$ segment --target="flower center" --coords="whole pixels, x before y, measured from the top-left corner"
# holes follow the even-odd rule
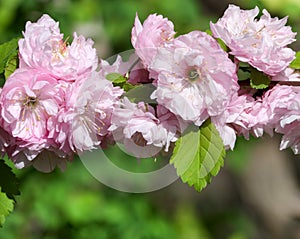
[[[37,102],[37,98],[28,96],[27,95],[26,99],[25,99],[23,104],[28,108],[32,109],[36,107],[38,100]]]
[[[188,80],[192,82],[196,81],[196,80],[200,79],[200,75],[197,69],[191,69],[188,73]]]

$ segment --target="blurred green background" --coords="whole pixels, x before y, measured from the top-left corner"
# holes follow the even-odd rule
[[[62,238],[85,239],[93,238],[106,239],[177,239],[199,239],[224,238],[228,239],[277,238],[300,238],[299,225],[300,212],[299,179],[299,160],[288,151],[278,152],[278,136],[273,139],[265,139],[247,141],[239,139],[235,151],[228,154],[225,165],[221,172],[203,192],[197,193],[179,180],[165,189],[145,194],[132,194],[119,192],[102,185],[90,175],[79,160],[75,160],[64,173],[57,170],[50,174],[43,174],[31,169],[17,171],[21,184],[21,195],[17,197],[17,201],[14,212],[8,216],[4,228],[0,229],[0,238],[7,239],[58,239]],[[21,35],[27,20],[36,21],[43,13],[47,13],[60,23],[61,30],[67,37],[76,31],[94,40],[99,56],[105,58],[117,53],[130,49],[130,34],[136,12],[142,21],[151,13],[159,13],[173,21],[178,34],[186,33],[192,30],[205,30],[209,28],[209,22],[217,20],[228,6],[229,1],[213,0],[203,1],[189,0],[109,0],[52,0],[0,0],[0,43]],[[289,15],[289,22],[295,32],[300,30],[300,2],[296,0],[263,0],[230,1],[244,8],[252,8],[257,5],[261,8],[267,8],[272,14],[281,17]],[[130,158],[120,159],[117,156],[115,160],[132,168],[143,170],[148,167],[158,167],[156,162],[139,162]],[[299,51],[299,43],[295,43],[292,48]]]

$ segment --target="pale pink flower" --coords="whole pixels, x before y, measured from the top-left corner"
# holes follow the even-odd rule
[[[286,46],[295,41],[295,33],[292,32],[291,27],[285,25],[287,21],[287,17],[280,20],[277,18],[271,18],[270,14],[265,10],[263,10],[263,16],[258,20],[255,19],[259,12],[258,6],[251,10],[242,10],[238,7],[234,5],[229,5],[228,9],[225,12],[223,17],[218,20],[216,24],[210,23],[214,37],[221,38],[230,49],[230,54],[234,55],[239,61],[246,62],[261,71],[269,75],[274,76],[285,69],[295,57],[295,52]]]
[[[47,124],[50,118],[55,117],[59,110],[63,105],[64,95],[60,88],[59,82],[49,74],[32,69],[23,68],[15,71],[6,82],[0,95],[1,115],[2,116],[1,123],[3,130],[0,137],[4,139],[4,147],[5,151],[18,169],[32,165],[41,171],[52,171],[57,164],[62,165],[68,156],[59,150],[47,127]],[[53,157],[45,159],[45,153],[51,150]]]
[[[231,126],[236,130],[237,135],[243,135],[246,139],[250,139],[249,138],[250,133],[256,137],[261,137],[265,131],[270,135],[274,134],[273,133],[273,127],[270,123],[273,111],[271,109],[269,105],[263,103],[263,99],[259,97],[255,99],[250,95],[241,95],[239,97],[240,105],[237,107],[241,107],[243,109],[235,119],[231,122]]]
[[[23,144],[29,143],[35,145],[36,150],[48,147],[51,143],[48,137],[47,122],[50,117],[56,115],[63,102],[63,97],[60,93],[58,81],[48,74],[34,70],[24,69],[17,69],[6,82],[1,93],[0,99],[1,109],[1,115],[3,119],[2,124],[3,129],[16,138],[23,141]]]
[[[136,53],[140,58],[145,66],[149,66],[158,51],[156,50],[166,42],[173,40],[175,34],[174,30],[174,26],[172,22],[160,15],[152,14],[147,17],[142,26],[137,14],[135,18],[134,26],[131,33],[131,40],[132,44],[136,51]]]
[[[99,73],[95,72],[86,79],[86,80],[69,84],[69,86],[66,90],[65,107],[59,111],[56,117],[52,117],[48,124],[48,127],[56,142],[65,153],[75,152],[80,153],[87,150],[92,150],[99,146],[101,142],[110,132],[107,130],[110,125],[110,120],[112,112],[119,98],[123,94],[123,90],[117,87],[113,87],[111,82],[101,77]]]
[[[244,111],[244,108],[246,105],[248,99],[248,95],[243,95],[239,96],[236,94],[234,94],[231,99],[230,103],[225,109],[223,113],[217,116],[211,117],[211,120],[214,124],[221,138],[226,149],[230,149],[233,150],[235,144],[236,138],[236,134],[243,134],[247,135],[249,130],[248,127],[248,122],[243,121],[239,118]]]
[[[258,97],[255,99],[250,95],[242,95],[237,98],[241,100],[235,106],[243,109],[234,120],[228,120],[233,117],[225,118],[226,122],[230,122],[230,124],[235,130],[238,135],[243,135],[247,140],[250,133],[256,137],[261,137],[265,132],[272,136],[275,128],[275,132],[282,132],[282,125],[285,120],[292,120],[288,119],[287,115],[294,115],[294,113],[291,109],[293,108],[295,95],[295,87],[286,86],[282,85],[277,85],[266,92],[262,97]],[[233,108],[233,110],[237,110],[237,108]],[[231,114],[232,116],[236,114]]]
[[[187,121],[191,121],[199,126],[210,116],[216,116],[221,114],[230,102],[231,96],[237,92],[239,87],[237,83],[236,66],[228,57],[227,53],[223,51],[215,39],[205,33],[198,31],[193,31],[188,34],[180,36],[171,43],[162,48],[159,48],[158,53],[153,62],[150,68],[158,73],[157,88],[154,92],[151,97],[157,99],[158,103],[164,106],[176,115]]]
[[[146,157],[151,157],[157,154],[164,146],[167,152],[171,142],[175,142],[178,137],[178,132],[180,132],[180,126],[174,115],[169,113],[167,109],[159,108],[158,112],[159,118],[156,117],[154,108],[144,102],[140,102],[137,104],[130,102],[126,97],[121,100],[119,106],[114,111],[112,117],[112,124],[109,130],[111,130],[115,141],[118,142],[123,143],[127,151],[137,157],[145,158]]]
[[[55,77],[68,81],[73,81],[86,76],[97,68],[98,60],[96,53],[96,49],[93,48],[93,42],[90,38],[86,40],[83,36],[78,36],[74,32],[72,44],[67,46],[67,42],[63,40],[63,34],[61,34],[57,23],[52,18],[45,14],[35,23],[27,22],[25,31],[23,34],[25,37],[19,40],[19,45],[20,67],[29,67],[45,71],[47,71]]]
[[[298,86],[277,85],[272,89],[268,93],[268,94],[265,98],[265,102],[267,102],[273,106],[273,115],[271,123],[273,124],[276,132],[283,134],[283,135],[280,147],[281,150],[286,148],[291,147],[295,154],[300,154],[300,133],[299,129],[300,125],[300,90]]]

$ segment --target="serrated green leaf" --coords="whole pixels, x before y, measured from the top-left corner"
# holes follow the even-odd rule
[[[264,89],[268,87],[270,85],[271,81],[264,73],[259,71],[254,68],[251,68],[250,82],[250,86],[255,89]]]
[[[12,56],[11,57],[7,62],[5,68],[4,74],[6,81],[10,75],[16,70],[18,63],[18,58],[17,54]]]
[[[13,56],[17,55],[18,41],[18,39],[16,38],[8,42],[4,43],[0,45],[0,74],[3,73],[7,64],[8,60],[12,58],[12,56]]]
[[[300,69],[300,51],[296,52],[296,58],[290,63],[290,67],[294,69]]]
[[[190,126],[180,138],[176,141],[174,150],[170,162],[176,168],[177,174],[181,177],[182,181],[195,188],[199,192],[209,184],[212,177],[216,175],[224,164],[225,150],[223,143],[215,126],[208,120],[199,128],[195,126]]]
[[[12,171],[10,167],[6,164],[4,160],[0,159],[0,185],[2,192],[6,193],[6,194],[9,198],[14,200],[14,196],[20,194],[19,189],[19,184],[18,180],[16,176]]]
[[[0,227],[2,227],[5,221],[6,216],[10,214],[9,213],[13,211],[14,205],[14,201],[8,198],[6,194],[2,192],[0,187]]]

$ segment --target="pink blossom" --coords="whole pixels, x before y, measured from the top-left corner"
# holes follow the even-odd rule
[[[265,101],[273,105],[273,117],[272,122],[274,126],[276,132],[283,134],[283,135],[280,147],[281,150],[286,148],[291,147],[295,154],[300,154],[300,134],[299,130],[300,124],[300,90],[298,86],[277,85],[277,86],[270,90],[265,98]]]
[[[259,12],[258,6],[251,10],[242,10],[238,7],[234,5],[229,5],[222,18],[215,24],[211,23],[211,29],[214,36],[223,40],[230,49],[230,54],[234,55],[239,60],[243,62],[247,62],[254,67],[267,74],[273,76],[284,70],[291,62],[295,57],[295,52],[286,46],[295,41],[295,33],[292,32],[291,27],[285,25],[287,21],[287,17],[280,20],[277,18],[271,18],[270,14],[265,10],[263,10],[263,16],[258,20],[255,19]]]
[[[55,117],[59,110],[63,105],[64,95],[60,88],[59,82],[49,74],[32,69],[22,68],[24,69],[17,69],[9,78],[6,82],[1,93],[0,99],[1,113],[1,126],[3,130],[1,137],[4,141],[4,148],[9,157],[15,164],[17,168],[22,168],[31,165],[42,171],[52,171],[57,164],[62,165],[68,156],[60,151],[49,131],[47,125],[50,118]],[[54,156],[45,160],[45,153],[49,151]],[[47,165],[51,165],[51,167],[42,167]]]
[[[127,151],[137,157],[142,157],[142,158],[154,156],[164,147],[166,151],[167,151],[171,142],[175,142],[178,137],[178,132],[180,132],[179,124],[171,113],[169,111],[163,108],[159,108],[159,120],[155,115],[155,109],[141,101],[137,104],[131,103],[126,97],[120,101],[120,105],[114,111],[112,117],[112,126],[108,129],[112,131],[115,141],[118,142],[123,143]]]
[[[221,114],[229,103],[232,95],[236,93],[239,87],[237,83],[236,66],[228,57],[227,53],[224,52],[216,41],[212,37],[205,33],[199,31],[195,31],[188,34],[180,36],[171,43],[163,47],[159,48],[158,53],[150,67],[154,71],[158,72],[157,88],[151,97],[157,99],[158,103],[164,106],[176,115],[187,121],[191,121],[200,126],[210,116],[216,116]]]
[[[24,38],[19,40],[19,45],[20,67],[29,67],[38,69],[42,71],[47,71],[55,77],[68,81],[73,81],[86,76],[97,68],[98,61],[96,53],[96,49],[93,48],[93,41],[90,39],[85,40],[84,36],[78,36],[74,32],[72,44],[67,46],[67,42],[63,40],[63,34],[61,34],[57,23],[52,18],[45,14],[35,23],[27,22],[25,32],[23,33]]]
[[[235,144],[236,138],[236,134],[248,134],[249,129],[248,128],[248,122],[242,121],[240,118],[244,110],[248,97],[247,95],[238,96],[237,94],[234,94],[231,99],[230,103],[225,109],[223,113],[217,116],[211,117],[211,121],[216,127],[226,149],[230,149],[233,150]]]
[[[235,106],[242,109],[237,116],[232,120],[228,120],[236,114],[232,114],[227,119],[225,116],[226,123],[230,123],[230,124],[235,130],[238,135],[242,135],[248,139],[250,133],[257,137],[261,137],[263,134],[265,132],[272,136],[274,130],[279,133],[284,132],[283,128],[284,122],[288,122],[294,117],[295,113],[292,109],[295,102],[294,98],[297,99],[295,91],[295,87],[281,85],[277,85],[266,92],[262,97],[258,97],[255,99],[249,95],[242,95],[238,97],[239,101]],[[233,108],[233,110],[237,110],[237,108]],[[291,118],[288,117],[292,114]]]
[[[117,87],[113,87],[112,83],[105,79],[101,78],[99,73],[95,72],[89,76],[90,77],[83,81],[70,84],[66,90],[65,107],[60,109],[56,117],[52,117],[48,123],[48,127],[56,142],[65,153],[75,152],[80,153],[87,150],[91,150],[99,146],[101,142],[110,132],[107,130],[110,125],[110,120],[112,112],[119,98],[123,94],[123,90]]]
[[[239,108],[242,108],[242,110],[236,118],[231,122],[231,126],[236,130],[237,135],[243,135],[246,139],[250,139],[249,138],[250,133],[256,137],[261,137],[265,131],[266,132],[271,135],[273,134],[273,128],[270,122],[273,112],[269,105],[263,103],[263,100],[259,97],[255,99],[250,95],[241,95],[238,100],[240,103]]]
[[[60,94],[58,81],[48,74],[34,70],[24,69],[17,69],[6,82],[1,93],[0,99],[1,109],[1,115],[3,119],[2,125],[3,129],[16,138],[23,141],[23,144],[29,143],[34,145],[38,150],[47,147],[51,144],[48,137],[47,122],[50,117],[56,115],[63,102],[63,95]]]
[[[173,39],[175,34],[174,29],[173,23],[166,18],[160,15],[152,14],[147,17],[142,26],[137,14],[135,19],[134,26],[132,29],[132,33],[131,40],[132,44],[136,51],[136,53],[140,58],[145,66],[149,66],[155,56],[157,52],[158,47],[162,46],[165,42],[169,42]]]

